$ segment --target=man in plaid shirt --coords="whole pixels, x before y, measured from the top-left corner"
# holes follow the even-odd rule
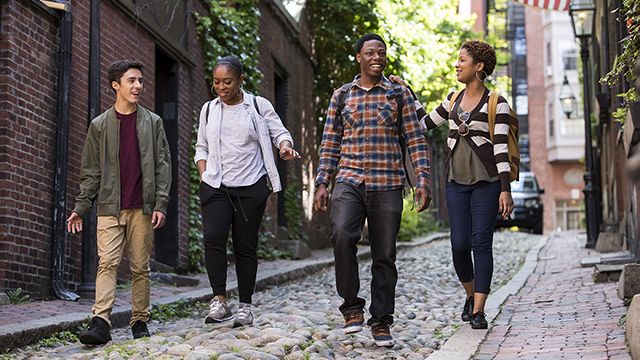
[[[403,203],[402,195],[405,182],[404,159],[400,144],[400,135],[405,139],[406,148],[418,180],[415,195],[419,213],[427,208],[431,200],[429,186],[430,167],[427,145],[417,118],[414,101],[407,87],[389,81],[383,74],[386,63],[386,44],[378,34],[367,34],[356,42],[356,59],[360,65],[360,73],[354,80],[334,92],[329,105],[320,151],[320,158],[315,185],[314,210],[323,212],[327,210],[329,195],[327,188],[336,170],[330,215],[333,232],[336,279],[338,294],[345,300],[339,308],[345,319],[344,331],[347,335],[363,329],[365,300],[357,296],[360,288],[356,245],[361,237],[364,220],[368,220],[372,267],[370,318],[367,323],[378,346],[393,346],[395,342],[389,331],[393,318],[397,278],[395,244],[400,225]]]

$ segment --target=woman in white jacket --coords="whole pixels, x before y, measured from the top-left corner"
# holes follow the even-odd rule
[[[226,301],[226,283],[227,265],[226,242],[231,228],[238,283],[240,303],[235,317],[234,327],[249,325],[253,323],[252,302],[258,263],[257,254],[258,233],[268,196],[282,189],[273,154],[272,143],[279,149],[279,156],[286,161],[301,157],[293,148],[293,139],[267,99],[252,95],[242,90],[243,72],[241,61],[236,56],[227,56],[220,59],[214,68],[212,89],[219,97],[204,104],[200,113],[195,159],[201,179],[200,196],[204,229],[205,261],[209,279],[214,296],[210,304],[210,310],[205,319],[206,323],[227,321],[234,318]]]

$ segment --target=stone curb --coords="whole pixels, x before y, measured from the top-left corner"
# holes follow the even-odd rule
[[[28,345],[60,331],[76,331],[88,318],[90,314],[83,312],[58,315],[36,320],[15,324],[0,326],[0,352],[6,351]],[[334,259],[331,257],[317,260],[301,260],[281,269],[259,273],[256,282],[256,292],[263,290],[270,286],[283,284],[287,282],[307,276],[334,265]],[[188,304],[199,302],[208,302],[212,297],[212,292],[207,283],[204,288],[182,293],[178,295],[168,296],[152,300],[152,304],[163,305],[184,302]],[[400,242],[396,244],[398,250],[416,247],[437,240],[450,237],[448,233],[433,233],[427,236],[415,238],[410,242]],[[114,328],[128,326],[130,315],[130,305],[114,307],[110,319]],[[358,259],[367,259],[371,256],[369,246],[358,246]],[[227,287],[229,293],[237,295],[237,281],[230,281]]]
[[[525,258],[525,262],[520,270],[504,285],[489,296],[485,307],[486,317],[490,327],[486,330],[474,330],[467,323],[461,327],[445,342],[441,348],[431,354],[427,359],[430,360],[467,360],[472,358],[475,354],[488,333],[493,326],[493,322],[499,313],[502,305],[507,299],[511,295],[517,294],[520,289],[526,284],[526,282],[535,269],[538,263],[538,255],[540,251],[548,242],[550,236],[544,236],[539,242],[530,249]]]

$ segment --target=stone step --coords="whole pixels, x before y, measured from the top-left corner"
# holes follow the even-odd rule
[[[594,270],[593,277],[594,283],[615,282],[619,280],[624,264],[596,264]]]

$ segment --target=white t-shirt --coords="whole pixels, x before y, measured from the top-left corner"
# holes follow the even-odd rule
[[[266,172],[265,164],[262,157],[258,135],[249,113],[245,108],[242,103],[235,105],[229,105],[222,103],[222,115],[220,135],[220,147],[222,174],[222,185],[229,187],[236,187],[254,185]]]

